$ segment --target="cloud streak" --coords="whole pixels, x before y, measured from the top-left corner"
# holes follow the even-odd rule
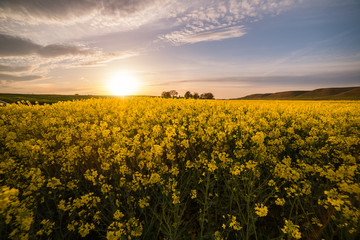
[[[39,40],[48,39],[52,42],[57,39],[67,40],[75,38],[107,33],[113,31],[129,31],[149,23],[159,21],[167,23],[168,31],[158,38],[176,45],[206,41],[214,41],[236,37],[240,37],[246,33],[245,29],[239,30],[244,27],[247,23],[260,20],[266,15],[276,15],[297,4],[300,0],[226,0],[220,1],[198,0],[102,0],[95,1],[91,0],[59,0],[55,1],[35,0],[1,0],[0,5],[0,31],[16,35],[21,32],[21,36]],[[38,29],[47,29],[44,32]],[[220,29],[224,29],[221,35]],[[50,36],[49,31],[53,32]],[[53,30],[56,25],[56,31]]]
[[[275,86],[299,86],[303,85],[306,86],[319,85],[328,86],[336,84],[341,85],[346,85],[353,86],[355,85],[360,86],[360,71],[338,71],[334,72],[319,73],[304,75],[284,75],[262,76],[249,76],[251,77],[243,76],[222,77],[216,78],[202,78],[179,80],[164,82],[160,82],[153,84],[148,85],[151,86],[166,86],[170,85],[175,86],[183,84],[191,84],[198,85],[199,83],[209,85],[215,85],[223,87],[229,85],[233,87],[239,87],[243,88],[250,87]],[[342,79],[341,83],[339,83],[339,79]]]
[[[16,66],[6,65],[0,64],[0,72],[20,72],[27,71],[31,69],[31,66]]]
[[[33,56],[21,56],[0,59],[0,63],[10,61],[13,65],[0,64],[0,80],[13,82],[14,81],[28,81],[42,79],[48,76],[50,70],[58,68],[68,69],[72,68],[85,67],[90,67],[101,66],[105,64],[114,60],[128,58],[136,55],[136,52],[122,52],[106,53],[98,51],[91,54],[81,55],[58,55],[58,53],[48,53],[51,54],[47,57],[42,57],[37,55]],[[21,75],[11,74],[17,72],[21,73]],[[19,66],[20,63],[25,63],[25,66]],[[54,55],[57,57],[49,57]]]
[[[0,80],[5,81],[12,81],[10,82],[17,81],[30,81],[40,79],[42,78],[42,76],[36,75],[27,75],[21,76],[8,74],[4,74],[0,73]]]
[[[30,39],[36,42],[45,45],[54,44],[60,42],[81,41],[80,39],[103,35],[114,32],[127,32],[138,28],[150,22],[158,20],[168,16],[170,10],[173,6],[169,3],[176,3],[176,0],[100,0],[96,1],[92,0],[58,0],[54,1],[48,0],[0,0],[0,33],[19,36]]]
[[[233,26],[231,27],[219,28],[206,31],[199,31],[201,32],[193,31],[177,31],[160,37],[161,39],[166,40],[170,42],[174,45],[181,45],[186,43],[190,43],[190,44],[199,42],[212,41],[217,41],[232,38],[240,37],[246,34],[244,26]]]
[[[64,55],[86,55],[92,53],[88,50],[80,47],[63,45],[59,44],[55,44],[44,46],[35,43],[30,40],[21,38],[16,36],[12,36],[4,34],[0,34],[0,57],[17,56],[22,56],[37,55],[43,57],[56,57]]]
[[[98,14],[102,15],[119,16],[126,17],[147,8],[148,7],[154,5],[159,0],[99,0],[95,1],[91,0],[64,0],[50,1],[28,0],[2,0],[0,3],[0,8],[2,11],[1,17],[5,17],[20,21],[24,21],[26,19],[31,19],[30,23],[38,23],[44,20],[57,23],[62,23],[77,22],[89,19]]]
[[[10,82],[18,81],[16,82],[36,80],[43,78],[48,75],[51,69],[60,68],[70,68],[79,67],[98,66],[117,59],[129,58],[137,54],[133,51],[117,52],[104,52],[96,48],[86,48],[82,46],[76,46],[60,44],[41,45],[33,42],[33,41],[16,36],[13,36],[0,33],[0,73],[0,80]],[[17,72],[22,73],[21,75],[11,74]]]
[[[174,15],[174,18],[180,29],[159,36],[160,39],[167,41],[174,45],[178,45],[208,41],[216,41],[231,38],[240,37],[246,34],[246,24],[257,21],[268,15],[276,15],[294,5],[300,1],[294,0],[271,0],[251,1],[247,0],[239,1],[235,0],[215,1],[198,0],[190,7],[184,11]]]

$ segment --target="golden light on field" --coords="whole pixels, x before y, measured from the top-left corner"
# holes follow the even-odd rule
[[[122,71],[116,73],[109,78],[107,85],[108,90],[111,94],[121,96],[131,95],[136,93],[139,89],[140,85],[140,82],[138,78],[133,72],[127,71]]]

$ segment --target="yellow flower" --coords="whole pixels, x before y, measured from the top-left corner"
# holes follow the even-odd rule
[[[256,205],[255,203],[255,212],[258,216],[263,217],[265,217],[266,216],[268,212],[268,208],[262,204],[257,203]]]
[[[231,219],[231,223],[230,221],[229,227],[234,229],[234,230],[238,231],[242,229],[242,227],[241,227],[239,222],[237,222],[236,217],[237,216],[232,216]]]
[[[278,198],[275,200],[275,204],[281,206],[283,206],[285,203],[285,199],[283,198]]]
[[[285,220],[285,224],[283,228],[281,229],[283,233],[288,234],[294,238],[297,239],[301,239],[301,232],[299,230],[299,226],[294,224],[293,223],[291,220]]]
[[[206,165],[208,165],[208,170],[211,172],[213,172],[218,168],[215,161],[212,161]]]
[[[124,217],[124,215],[121,211],[117,210],[114,214],[113,218],[114,216],[114,219],[119,220],[123,217]]]
[[[139,204],[140,208],[144,208],[148,206],[149,206],[148,200],[149,202],[150,198],[149,196],[146,197],[139,200]]]
[[[214,234],[214,239],[217,240],[223,240],[223,239],[220,232],[218,231],[217,230]]]
[[[150,177],[150,182],[151,184],[155,184],[161,181],[161,179],[160,175],[156,173],[152,173]]]
[[[173,199],[172,203],[175,205],[180,203],[180,199],[178,194],[174,193],[172,195],[172,199]]]
[[[323,226],[318,218],[314,217],[311,219],[312,224],[319,226],[317,227],[322,227]]]
[[[195,190],[191,190],[191,199],[193,199],[197,197],[197,191]]]
[[[275,186],[275,184],[276,184],[274,180],[271,179],[270,181],[269,179],[268,186]]]

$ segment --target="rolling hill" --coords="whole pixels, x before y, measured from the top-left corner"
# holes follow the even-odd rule
[[[344,88],[325,88],[317,89],[310,91],[288,91],[272,93],[258,94],[254,94],[246,96],[241,98],[236,99],[251,100],[360,100],[360,87],[346,87]]]

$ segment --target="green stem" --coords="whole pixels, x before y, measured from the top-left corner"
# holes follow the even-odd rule
[[[249,183],[245,184],[246,189],[245,193],[246,199],[246,206],[247,218],[247,222],[246,226],[247,226],[246,236],[246,240],[250,239],[249,238],[250,226],[249,222],[250,224],[250,211],[251,213],[250,204],[250,193],[249,184],[247,184]]]
[[[205,197],[203,211],[201,221],[201,234],[200,232],[201,239],[203,239],[204,225],[205,218],[208,202],[208,195],[209,187],[210,175],[208,171],[207,173],[206,180]]]

